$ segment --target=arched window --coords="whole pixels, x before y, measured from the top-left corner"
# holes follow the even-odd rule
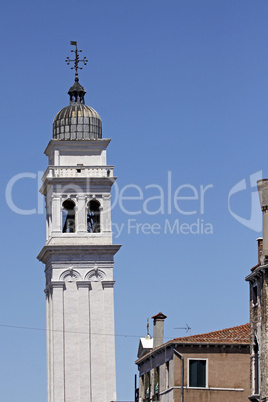
[[[91,200],[88,204],[87,217],[87,232],[90,233],[99,233],[100,231],[100,204],[99,202],[95,200]]]
[[[74,202],[70,200],[67,200],[63,202],[62,207],[63,207],[62,212],[62,232],[65,233],[74,233],[75,231],[75,204]]]

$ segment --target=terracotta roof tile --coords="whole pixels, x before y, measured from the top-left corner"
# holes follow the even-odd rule
[[[176,338],[165,343],[148,352],[134,363],[139,364],[143,360],[158,350],[166,347],[170,345],[181,344],[189,344],[193,345],[204,344],[227,344],[231,345],[235,344],[246,345],[250,345],[250,324],[249,323],[242,325],[208,333],[184,337]]]
[[[249,344],[250,342],[250,323],[246,324],[221,330],[202,334],[184,337],[176,338],[170,342],[175,343],[173,342],[180,343],[219,343],[240,344],[244,343]]]
[[[250,269],[252,270],[250,271],[253,271],[262,264],[259,263]]]

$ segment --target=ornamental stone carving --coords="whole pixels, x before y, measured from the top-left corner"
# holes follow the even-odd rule
[[[73,282],[82,279],[80,274],[72,268],[69,269],[63,272],[60,276],[59,280],[69,282]]]
[[[103,280],[106,276],[106,274],[96,266],[86,274],[85,279],[89,281],[99,281]]]

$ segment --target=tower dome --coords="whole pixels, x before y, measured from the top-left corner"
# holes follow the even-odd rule
[[[96,140],[102,138],[102,122],[98,113],[91,107],[84,104],[85,89],[79,83],[78,75],[76,75],[74,85],[69,89],[68,93],[70,96],[70,105],[59,111],[55,117],[53,123],[53,139],[64,140]]]

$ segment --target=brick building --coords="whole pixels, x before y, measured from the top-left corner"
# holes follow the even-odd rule
[[[139,372],[139,402],[155,401],[168,402],[175,401],[194,402],[241,402],[247,400],[250,390],[250,325],[246,324],[235,327],[209,333],[178,338],[171,340],[166,343],[161,343],[145,354],[139,349],[140,356],[136,362]],[[154,319],[154,339],[157,332],[158,322],[158,314]]]

